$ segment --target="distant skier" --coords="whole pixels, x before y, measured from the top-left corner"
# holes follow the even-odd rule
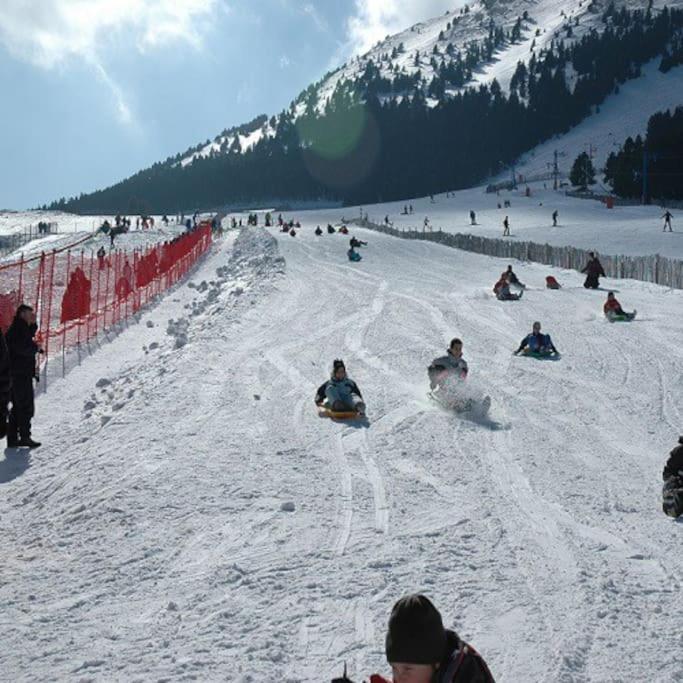
[[[587,276],[583,286],[586,288],[598,289],[599,285],[599,277],[604,277],[606,276],[603,268],[598,258],[594,252],[590,252],[590,258],[586,266],[582,270],[581,272],[586,274]]]
[[[507,273],[503,273],[500,279],[494,286],[493,291],[499,301],[516,301],[521,299],[524,292],[523,288],[518,294],[512,294],[508,280]]]
[[[509,217],[506,215],[503,221],[504,230],[503,233],[503,237],[507,236],[511,236],[510,235]]]
[[[665,232],[668,226],[668,232],[672,232],[672,225],[671,220],[673,216],[672,216],[671,212],[667,209],[665,213],[662,217],[664,220],[663,232],[664,230]]]
[[[433,390],[442,384],[447,377],[455,377],[459,379],[466,379],[468,372],[468,365],[463,356],[463,341],[457,337],[451,340],[447,353],[433,360],[428,369],[428,374],[430,381],[430,388]]]
[[[559,352],[554,345],[550,336],[541,332],[541,322],[534,322],[532,328],[532,333],[526,336],[521,342],[518,349],[513,354],[518,355],[524,352],[528,353],[551,354],[559,355]]]
[[[354,249],[358,248],[362,246],[367,246],[367,242],[358,240],[355,236],[352,236],[350,240],[350,247]]]
[[[662,496],[663,512],[669,516],[676,517],[683,515],[683,435],[678,439],[678,445],[670,452],[668,460],[664,468],[662,476],[664,481]]]
[[[604,304],[603,309],[604,315],[608,320],[613,321],[620,318],[630,320],[634,318],[636,314],[636,310],[631,313],[625,312],[613,292],[608,292],[607,300]]]
[[[323,233],[323,232],[319,225],[316,228],[315,233],[317,236],[321,236]]]
[[[558,223],[557,224],[558,216],[559,215],[557,210],[554,210],[552,214],[553,226],[553,227],[557,227]]]
[[[430,222],[428,217],[425,217],[423,224],[423,227],[424,231],[430,229]]]
[[[469,217],[470,215],[470,224],[473,226],[477,225],[476,218],[476,214],[474,210],[470,210]]]
[[[360,415],[364,415],[366,408],[358,385],[347,375],[345,365],[342,360],[334,360],[330,379],[318,388],[314,402],[320,407],[326,407],[335,412],[356,412]]]
[[[389,621],[385,645],[386,658],[393,671],[393,683],[495,683],[487,664],[478,652],[455,632],[444,628],[441,615],[427,597],[415,594],[403,597],[393,607]],[[377,674],[370,677],[371,683],[390,683]]]

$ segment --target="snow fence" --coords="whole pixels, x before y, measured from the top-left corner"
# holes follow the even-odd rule
[[[133,315],[184,277],[211,245],[212,235],[210,224],[202,224],[194,231],[156,245],[131,251],[113,250],[106,253],[87,252],[78,246],[91,239],[91,235],[68,247],[0,266],[0,328],[6,333],[19,303],[33,306],[38,318],[39,329],[36,339],[45,352],[40,359],[43,364],[50,358],[88,342]]]
[[[459,249],[489,256],[535,262],[566,269],[581,270],[589,260],[590,251],[567,246],[556,246],[523,241],[513,241],[466,234],[444,232],[440,229],[436,231],[403,230],[365,220],[356,219],[350,222],[356,225],[405,239],[414,239],[435,242]],[[649,282],[676,289],[683,289],[683,261],[655,255],[630,257],[632,256],[598,254],[607,277],[622,279],[632,279]]]

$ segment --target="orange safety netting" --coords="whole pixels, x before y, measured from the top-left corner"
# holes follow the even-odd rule
[[[65,249],[44,253],[39,256],[0,266],[0,327],[6,331],[19,304],[24,303],[33,306],[38,318],[39,330],[36,338],[45,352],[45,359],[94,338],[100,333],[126,319],[183,278],[210,246],[212,237],[211,226],[203,223],[192,232],[150,247],[131,251],[89,252],[75,249],[80,242]]]

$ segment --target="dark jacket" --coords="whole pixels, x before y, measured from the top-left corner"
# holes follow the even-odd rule
[[[5,413],[4,412],[10,399],[11,382],[10,363],[9,351],[7,345],[4,334],[0,331],[0,415]]]
[[[533,333],[526,336],[521,342],[519,347],[515,353],[517,354],[523,351],[526,347],[530,346],[535,338],[535,348],[546,348],[555,353],[559,353],[552,342],[550,335],[547,335],[540,332],[537,334]]]
[[[21,317],[16,317],[8,330],[6,337],[10,360],[10,369],[12,377],[23,377],[27,376],[34,377],[36,368],[36,355],[40,349],[35,342],[34,337],[37,331],[37,324],[28,325]]]
[[[585,273],[590,276],[597,277],[605,277],[605,273],[600,261],[597,257],[593,257],[595,258],[590,259],[587,264],[581,272]]]
[[[436,676],[435,683],[495,683],[493,676],[482,657],[468,644],[460,639],[455,632],[447,630],[448,656],[441,665]]]
[[[332,380],[328,380],[319,387],[316,393],[315,401],[316,405],[321,405],[325,401],[327,388],[331,381]],[[357,385],[354,381],[347,378],[347,380],[350,384],[352,393],[358,395],[362,399],[362,395]]]
[[[683,479],[683,452],[683,437],[679,437],[679,445],[674,448],[670,453],[669,458],[663,470],[663,479],[667,479],[674,476],[679,476]]]

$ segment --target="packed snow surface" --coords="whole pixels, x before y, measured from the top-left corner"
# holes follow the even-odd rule
[[[316,237],[308,218],[295,238],[258,229],[228,236],[183,285],[40,396],[33,431],[46,444],[32,454],[7,454],[0,462],[0,513],[3,547],[0,593],[0,670],[5,681],[83,680],[327,681],[347,663],[353,680],[387,668],[382,647],[392,602],[409,591],[425,591],[442,611],[446,623],[481,650],[499,681],[671,681],[683,679],[680,526],[660,510],[661,468],[680,431],[683,404],[682,293],[639,282],[605,280],[626,307],[639,309],[636,323],[608,324],[600,314],[605,291],[585,291],[578,273],[519,263],[515,271],[530,287],[521,303],[498,303],[489,290],[507,262],[426,243],[405,241],[362,230],[353,232],[370,243],[358,265],[346,261],[347,239],[338,234]],[[472,388],[492,397],[490,417],[478,421],[444,411],[427,398],[426,367],[456,334],[464,340]],[[360,386],[370,410],[368,426],[338,423],[317,417],[313,394],[339,356]],[[554,363],[514,357],[510,354],[538,318],[563,355]],[[541,288],[549,272],[565,286],[558,292]]]

